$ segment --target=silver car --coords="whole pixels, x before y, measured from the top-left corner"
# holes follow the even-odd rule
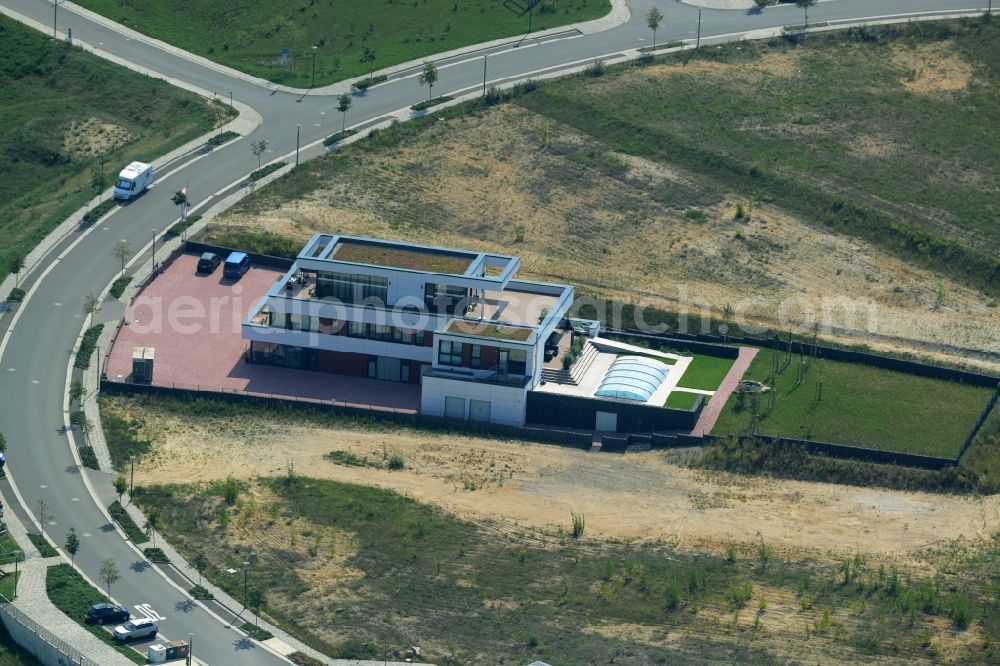
[[[158,632],[158,625],[155,620],[148,618],[137,618],[114,628],[113,634],[116,639],[123,641],[142,638],[154,638]]]

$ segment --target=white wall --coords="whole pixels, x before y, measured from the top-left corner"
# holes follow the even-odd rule
[[[525,422],[526,389],[495,384],[447,379],[425,375],[422,379],[421,400],[421,413],[436,416],[444,416],[445,396],[459,397],[465,400],[466,419],[468,415],[470,399],[489,401],[491,405],[491,422],[508,425],[523,426]]]

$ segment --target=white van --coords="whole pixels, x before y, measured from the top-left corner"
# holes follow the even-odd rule
[[[131,163],[121,171],[114,188],[114,197],[118,199],[129,200],[140,194],[153,183],[153,168],[151,164],[136,161]]]

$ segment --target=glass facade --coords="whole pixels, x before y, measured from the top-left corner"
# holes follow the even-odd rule
[[[438,361],[439,365],[458,366],[462,366],[462,343],[444,340],[440,342]]]
[[[333,297],[344,303],[356,303],[368,299],[375,299],[383,303],[387,303],[387,297],[388,279],[384,277],[332,272],[318,272],[315,296],[319,298]]]
[[[459,309],[463,309],[468,302],[470,292],[467,288],[431,283],[425,283],[424,304],[430,312],[438,314],[444,313],[453,314]]]

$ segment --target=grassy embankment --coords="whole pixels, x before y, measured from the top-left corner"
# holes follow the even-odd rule
[[[4,165],[0,186],[0,232],[5,240],[0,246],[0,277],[6,276],[14,254],[25,255],[65,218],[95,195],[94,177],[100,173],[103,154],[105,187],[113,184],[121,167],[134,159],[148,161],[210,130],[229,116],[229,106],[210,103],[157,79],[147,78],[48,37],[0,15],[0,87],[3,91],[3,102],[0,106],[0,160]]]
[[[570,538],[568,523],[560,536],[487,530],[386,490],[294,476],[263,480],[226,498],[224,484],[146,487],[136,498],[145,509],[159,509],[167,537],[189,558],[202,549],[210,560],[209,577],[239,599],[243,580],[220,572],[239,566],[250,548],[259,554],[250,582],[267,594],[263,612],[299,638],[335,657],[381,658],[383,640],[390,650],[420,644],[425,658],[439,662],[449,652],[461,663],[525,663],[538,658],[553,663],[700,663],[707,659],[767,662],[790,660],[868,659],[875,655],[928,659],[946,650],[962,660],[979,661],[992,653],[990,635],[1000,627],[1000,611],[991,590],[998,576],[995,540],[942,565],[948,574],[915,574],[868,560],[862,553],[834,565],[776,557],[767,543],[729,548],[726,556],[689,554],[666,547]]]
[[[801,47],[782,40],[743,43],[674,56],[661,61],[674,69],[654,75],[634,68],[618,68],[600,77],[560,79],[518,99],[518,104],[583,131],[619,151],[672,165],[742,193],[748,208],[761,199],[776,204],[818,227],[862,238],[897,255],[963,281],[995,296],[1000,290],[1000,228],[990,222],[1000,214],[996,197],[1000,170],[1000,128],[993,122],[1000,99],[1000,20],[975,19],[959,22],[924,23],[903,28],[887,27],[810,36]],[[735,81],[726,71],[732,63],[763,63],[780,58],[787,61],[785,72]],[[919,57],[932,54],[934,63],[928,68]]]
[[[317,86],[365,74],[372,68],[378,69],[484,41],[524,34],[528,27],[528,17],[518,18],[498,0],[424,0],[418,3],[305,2],[280,6],[259,0],[234,5],[198,0],[186,3],[184,12],[176,12],[176,2],[157,0],[125,5],[115,0],[85,0],[80,4],[134,29],[220,63],[269,80],[295,86],[307,87],[312,83],[314,45],[315,50],[315,81]],[[598,18],[611,11],[609,0],[564,0],[535,10],[532,31]],[[361,59],[367,48],[375,51],[376,58],[372,64]],[[282,48],[291,50],[286,67],[281,64]]]

